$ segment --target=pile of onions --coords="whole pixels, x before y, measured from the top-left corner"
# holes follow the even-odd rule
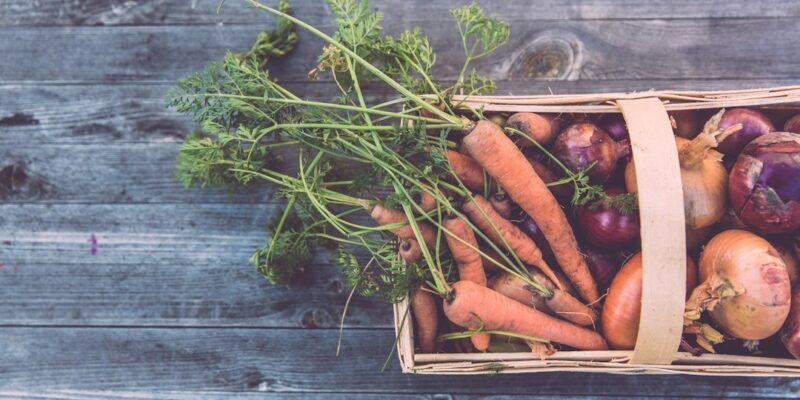
[[[727,210],[728,188],[728,176],[727,171],[722,163],[722,155],[713,149],[717,144],[716,136],[721,133],[708,127],[691,141],[680,137],[675,138],[679,156],[683,193],[685,218],[687,228],[694,230],[708,227],[721,219]],[[632,159],[627,165],[625,171],[625,182],[628,192],[637,192],[634,163]],[[735,131],[735,127],[730,129],[726,133]]]
[[[742,124],[742,129],[732,134],[720,141],[717,150],[732,159],[736,157],[748,143],[757,138],[768,133],[775,131],[775,127],[767,116],[757,110],[745,108],[735,108],[725,111],[717,125],[716,129],[725,129],[738,124]]]
[[[601,313],[601,319],[603,335],[611,348],[621,350],[634,349],[637,337],[640,318],[642,289],[642,253],[637,253],[625,263],[612,282]],[[692,259],[687,256],[686,275],[687,294],[693,289],[697,282],[696,266]]]
[[[742,340],[762,340],[776,333],[782,326],[789,312],[791,288],[787,269],[782,257],[768,241],[748,231],[732,229],[721,232],[711,239],[704,249],[699,262],[699,277],[702,282],[692,293],[687,303],[685,318],[688,329],[699,325],[698,321],[703,311],[707,310],[716,324],[728,335]],[[703,338],[713,343],[719,341],[708,339],[701,332],[698,337],[698,344]]]
[[[557,136],[553,149],[554,155],[568,168],[575,172],[591,167],[587,174],[591,183],[597,184],[605,182],[613,173],[619,159],[630,154],[630,144],[627,140],[616,142],[602,129],[593,123],[577,123],[570,126]]]
[[[760,137],[747,145],[731,170],[729,183],[731,204],[738,217],[748,226],[764,233],[771,234],[790,232],[800,227],[800,134],[784,132],[774,132]]]
[[[575,211],[577,227],[585,240],[596,247],[609,250],[626,248],[635,244],[639,238],[640,231],[639,214],[635,211],[626,213],[601,203],[576,207]],[[605,190],[608,197],[615,197],[625,193],[622,189],[610,188]]]

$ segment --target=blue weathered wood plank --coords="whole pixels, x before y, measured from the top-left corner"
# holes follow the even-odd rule
[[[615,20],[511,21],[511,42],[491,57],[478,60],[474,66],[498,79],[518,78],[611,80],[628,79],[647,80],[678,79],[796,79],[800,55],[796,41],[775,39],[795,37],[800,33],[800,26],[791,19],[743,19]],[[221,58],[227,50],[240,51],[249,48],[259,31],[266,28],[258,25],[202,26],[49,27],[0,27],[0,54],[4,54],[4,62],[0,66],[0,83],[27,82],[168,82],[196,71],[209,61]],[[458,41],[456,31],[444,13],[430,13],[421,21],[386,20],[386,32],[393,34],[405,27],[423,26],[438,54],[438,63],[434,70],[436,79],[453,79],[460,68],[461,48],[451,45]],[[286,60],[274,63],[269,69],[286,82],[304,79],[313,66],[323,42],[302,31],[300,45]],[[330,33],[332,27],[329,22],[320,27]]]
[[[217,0],[85,0],[72,2],[57,0],[5,0],[0,5],[0,25],[20,26],[87,25],[163,25],[186,24],[223,24],[263,23],[265,18],[261,15],[241,6],[239,2],[230,1],[217,13]],[[753,1],[739,0],[678,0],[666,2],[656,2],[645,0],[596,0],[592,1],[572,0],[505,0],[499,8],[487,0],[481,0],[477,3],[506,19],[528,20],[575,19],[639,19],[648,18],[671,19],[700,18],[734,18],[755,17],[782,18],[800,15],[800,6],[796,2],[776,0]],[[392,17],[412,21],[430,14],[446,15],[448,9],[469,2],[465,1],[387,0],[372,0],[372,8],[386,11],[391,10]],[[330,18],[330,12],[317,1],[292,1],[296,14],[314,22]]]

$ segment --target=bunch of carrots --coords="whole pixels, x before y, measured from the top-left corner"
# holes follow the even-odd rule
[[[380,33],[381,13],[370,11],[367,1],[329,0],[338,28],[331,36],[291,15],[288,3],[272,7],[253,0],[246,1],[250,6],[278,17],[277,30],[262,34],[250,52],[232,53],[199,73],[180,80],[168,97],[168,105],[193,116],[203,129],[188,136],[179,153],[178,176],[187,185],[219,186],[234,190],[265,181],[279,188],[275,195],[286,199],[286,208],[273,219],[266,244],[255,252],[251,260],[272,283],[287,284],[300,275],[318,249],[331,248],[352,290],[366,295],[380,293],[393,302],[408,297],[419,350],[426,353],[448,350],[446,343],[457,343],[461,350],[491,351],[492,343],[523,343],[543,358],[558,347],[601,351],[610,347],[601,320],[603,296],[620,265],[639,250],[636,191],[616,193],[625,178],[619,164],[630,163],[629,146],[614,116],[485,113],[462,103],[471,96],[491,92],[495,83],[469,66],[474,60],[489,55],[509,39],[508,25],[472,4],[451,11],[464,49],[464,63],[453,84],[439,84],[433,79],[436,57],[428,39],[416,28],[393,38]],[[296,27],[303,28],[326,43],[311,77],[329,74],[340,96],[331,102],[302,99],[271,78],[265,69],[268,59],[288,54],[297,39]],[[377,104],[367,103],[364,88],[367,82],[388,86],[397,97]],[[609,225],[610,234],[592,233],[598,219]],[[628,318],[639,318],[635,306]]]

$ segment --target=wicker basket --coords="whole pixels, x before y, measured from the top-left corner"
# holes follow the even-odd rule
[[[486,112],[607,113],[622,113],[628,126],[636,167],[639,196],[643,261],[643,284],[642,307],[638,338],[634,351],[563,351],[542,361],[531,353],[415,354],[412,319],[407,317],[408,302],[397,303],[394,307],[398,354],[404,373],[435,374],[482,374],[561,371],[618,373],[627,374],[658,374],[677,373],[703,375],[800,376],[800,360],[732,355],[706,354],[698,357],[678,351],[682,331],[685,291],[685,269],[672,267],[685,264],[686,253],[683,202],[678,157],[667,111],[747,106],[800,111],[800,86],[768,89],[709,92],[664,91],[556,96],[473,96],[462,100],[461,107],[480,109]]]

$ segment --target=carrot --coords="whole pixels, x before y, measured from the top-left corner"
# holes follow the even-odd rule
[[[493,248],[489,247],[482,244],[478,246],[481,252],[481,253],[487,255],[485,256],[482,255],[483,266],[485,271],[490,271],[492,272],[501,271],[500,267],[496,263],[490,260],[494,260],[501,264],[503,259]]]
[[[415,194],[414,198],[417,204],[424,212],[428,212],[436,208],[437,201],[433,196],[426,192],[422,192]]]
[[[528,137],[526,138],[515,138],[517,143],[520,147],[530,147],[534,145],[529,141],[534,140],[538,143],[544,146],[548,145],[553,142],[558,133],[559,127],[558,120],[550,115],[546,116],[534,113],[526,112],[512,114],[507,120],[505,126],[521,131]]]
[[[520,206],[540,227],[551,247],[558,263],[584,300],[593,303],[599,298],[597,286],[586,263],[579,250],[575,236],[562,209],[553,195],[525,157],[500,128],[488,121],[479,121],[476,126],[463,140],[470,154],[499,184],[514,202]]]
[[[449,161],[454,174],[470,190],[476,192],[483,192],[484,188],[485,180],[483,168],[472,158],[452,150],[448,150],[447,155]]]
[[[411,309],[415,320],[417,337],[422,353],[433,353],[438,326],[438,314],[434,294],[417,287],[411,299]]]
[[[551,315],[555,315],[581,326],[593,325],[597,320],[597,315],[595,311],[582,303],[568,292],[564,290],[557,289],[553,283],[542,274],[537,271],[531,271],[531,277],[549,289],[552,293],[551,297],[546,297],[536,291],[532,291],[528,284],[517,276],[507,273],[501,273],[494,276],[488,286],[494,290],[508,297],[534,308]]]
[[[418,260],[422,257],[422,250],[418,242],[414,239],[402,239],[398,249],[399,254],[402,259],[408,263],[412,263]]]
[[[456,217],[445,219],[443,226],[449,231],[446,236],[446,240],[451,253],[456,263],[459,273],[460,280],[467,280],[486,287],[487,281],[483,266],[483,262],[481,256],[475,249],[478,245],[474,233],[469,225],[463,219]],[[478,351],[487,351],[490,341],[490,335],[485,333],[479,333],[470,337],[473,344]],[[463,240],[466,244],[457,239]]]
[[[478,244],[473,231],[463,219],[456,217],[445,219],[443,227],[449,231],[446,236],[447,244],[458,268],[460,280],[469,280],[481,285],[486,286],[487,281],[481,256],[477,251],[457,239],[460,239],[477,249]]]
[[[496,193],[491,195],[489,200],[492,206],[503,218],[508,219],[511,217],[511,200],[503,193]]]
[[[409,222],[405,214],[401,211],[388,208],[379,204],[375,204],[371,210],[371,218],[380,225],[386,225],[404,222]],[[426,245],[431,246],[435,244],[436,234],[432,226],[424,221],[418,221],[417,223],[423,238]],[[401,239],[416,239],[411,226],[407,224],[396,228],[390,229],[391,232]]]
[[[463,209],[469,217],[492,241],[501,246],[506,242],[512,251],[517,254],[520,260],[526,263],[537,267],[550,279],[557,284],[559,288],[563,287],[551,268],[544,260],[540,250],[533,240],[512,223],[498,214],[484,197],[477,195],[472,200],[464,204]]]
[[[604,339],[598,333],[550,316],[518,302],[492,290],[469,281],[458,281],[451,286],[453,290],[448,298],[444,300],[444,313],[453,322],[468,329],[476,329],[482,326],[487,330],[502,330],[539,338],[563,344],[582,350],[607,350],[607,345]]]

